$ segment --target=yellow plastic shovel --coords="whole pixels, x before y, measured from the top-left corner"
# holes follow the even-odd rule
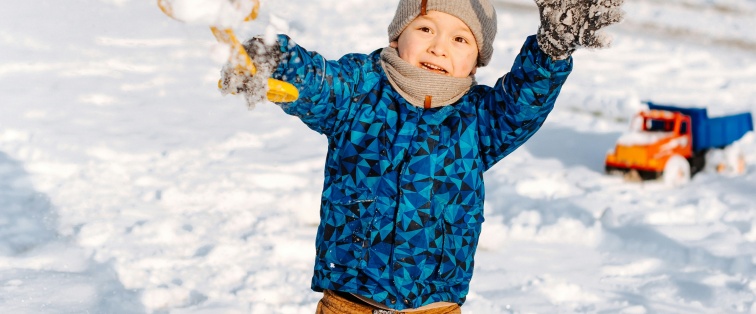
[[[243,45],[239,42],[232,29],[228,28],[219,28],[215,26],[210,27],[213,34],[218,41],[229,46],[231,50],[229,56],[229,61],[238,73],[252,76],[256,74],[257,70],[250,57],[247,53]],[[268,78],[268,89],[267,98],[272,102],[291,102],[296,100],[299,95],[298,91],[292,84],[279,80]],[[179,20],[174,15],[170,3],[166,0],[157,0],[158,5],[163,12],[170,17]],[[249,21],[256,19],[258,14],[260,5],[259,0],[243,0],[244,1],[253,1],[253,7],[251,12],[244,20]],[[173,0],[176,1],[186,1],[184,0]],[[219,88],[221,84],[219,80]]]

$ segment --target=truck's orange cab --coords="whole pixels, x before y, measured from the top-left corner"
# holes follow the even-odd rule
[[[657,110],[642,111],[636,116],[631,124],[631,129],[629,133],[623,135],[617,142],[615,149],[607,155],[606,164],[607,168],[626,169],[635,169],[648,172],[661,173],[670,157],[674,155],[678,155],[689,159],[692,155],[691,119],[682,113]]]

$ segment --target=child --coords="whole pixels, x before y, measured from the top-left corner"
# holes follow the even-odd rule
[[[483,220],[484,183],[483,173],[530,138],[544,122],[572,68],[571,53],[578,47],[605,47],[609,40],[596,32],[602,27],[619,21],[621,0],[535,0],[542,14],[538,35],[528,37],[510,72],[491,86],[476,85],[474,77],[477,67],[488,65],[493,53],[492,43],[496,32],[496,14],[489,0],[401,0],[389,29],[389,46],[369,54],[349,54],[336,61],[330,61],[295,44],[286,35],[279,35],[275,45],[264,45],[260,38],[248,41],[245,46],[258,65],[268,65],[273,77],[293,84],[301,94],[296,102],[279,104],[285,112],[298,117],[312,129],[327,136],[329,144],[326,161],[312,290],[325,292],[316,313],[392,313],[396,311],[424,313],[459,313],[468,292],[474,264],[473,260]],[[254,80],[225,69],[223,74],[224,92],[254,93]]]

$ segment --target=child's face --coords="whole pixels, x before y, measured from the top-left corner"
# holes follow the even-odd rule
[[[400,35],[397,41],[391,42],[390,46],[397,48],[400,58],[415,66],[436,73],[449,76],[463,78],[475,73],[478,55],[477,43],[473,34],[467,25],[461,20],[449,14],[437,11],[430,11],[425,15],[420,15],[411,22]]]

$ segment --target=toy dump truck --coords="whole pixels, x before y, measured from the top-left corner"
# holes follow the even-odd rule
[[[745,160],[742,153],[729,151],[728,148],[747,133],[753,130],[753,120],[750,112],[713,118],[709,118],[705,108],[684,108],[647,102],[649,110],[640,112],[632,121],[630,132],[622,135],[617,141],[615,148],[607,154],[605,165],[607,173],[619,173],[630,179],[648,180],[663,177],[665,182],[675,185],[689,181],[692,175],[711,165],[720,172],[745,173]]]

